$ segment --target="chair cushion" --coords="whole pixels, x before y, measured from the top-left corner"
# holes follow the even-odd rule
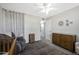
[[[22,37],[17,37],[17,41],[25,42],[25,39],[21,36]]]
[[[15,53],[19,53],[21,50],[21,45],[18,40],[17,42],[16,40],[16,49]]]
[[[17,37],[16,42],[16,53],[18,53],[24,50],[25,46],[26,46],[25,39],[22,37]]]

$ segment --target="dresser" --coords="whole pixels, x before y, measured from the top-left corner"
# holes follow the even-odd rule
[[[35,41],[35,34],[34,33],[30,33],[29,36],[29,43],[34,43]]]
[[[52,43],[53,43],[68,50],[74,52],[75,52],[75,48],[76,36],[75,35],[63,34],[57,33],[53,33],[52,36]]]

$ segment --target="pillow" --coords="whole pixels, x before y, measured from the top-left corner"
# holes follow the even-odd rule
[[[23,37],[22,35],[21,37],[17,37],[17,41],[26,42],[26,41]]]
[[[15,54],[19,53],[22,49],[21,50],[21,45],[18,40],[17,42],[16,40],[16,47]]]
[[[25,42],[21,42],[20,40],[21,50],[21,51],[24,50],[24,49],[26,45],[26,43]]]

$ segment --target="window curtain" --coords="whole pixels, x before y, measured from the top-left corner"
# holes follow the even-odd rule
[[[19,13],[17,12],[11,11],[1,8],[0,9],[0,33],[4,33],[2,34],[7,33],[13,32],[13,34],[14,32],[16,36],[24,36],[24,14],[23,13]]]

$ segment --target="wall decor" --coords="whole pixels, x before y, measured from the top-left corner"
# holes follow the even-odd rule
[[[71,25],[73,22],[70,22]]]
[[[63,26],[64,22],[63,21],[59,21],[58,24],[59,26]]]
[[[66,23],[66,26],[69,26],[69,23]]]
[[[65,19],[65,25],[67,26],[71,26],[69,25],[73,24],[73,22],[67,19],[66,21]],[[64,21],[59,21],[58,24],[59,26],[63,26],[64,25]]]
[[[73,22],[68,20],[66,20],[66,26],[70,26],[68,25],[73,24]]]
[[[69,20],[66,20],[66,22],[69,22]]]

